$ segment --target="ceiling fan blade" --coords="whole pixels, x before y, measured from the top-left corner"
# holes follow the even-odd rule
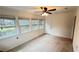
[[[55,11],[57,9],[49,9],[51,10],[47,10],[50,11]]]
[[[45,13],[51,14],[53,13],[47,12]]]

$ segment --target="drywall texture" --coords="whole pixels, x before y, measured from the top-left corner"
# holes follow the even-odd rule
[[[71,38],[72,38],[73,28],[74,22],[75,12],[71,11],[73,12],[69,11],[71,12],[58,13],[51,15],[50,14],[47,18],[46,16],[46,31],[45,29],[46,33],[47,33],[58,36],[62,37]]]
[[[75,29],[73,42],[73,50],[75,51],[79,51],[79,8],[78,6],[76,17],[77,15],[76,22]]]
[[[28,42],[28,41],[33,39],[38,36],[44,34],[44,30],[40,30],[42,29],[38,30],[37,30],[30,32],[19,35],[19,37],[18,35],[19,39],[15,38],[18,37],[16,36],[13,37],[0,40],[0,51],[8,51],[8,50],[13,48],[19,45],[25,43],[23,42]]]

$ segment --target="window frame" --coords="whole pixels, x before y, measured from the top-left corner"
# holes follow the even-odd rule
[[[6,16],[6,17],[5,16],[0,17],[0,20],[2,20],[3,24],[2,23],[0,27],[1,30],[3,29],[4,30],[6,28],[6,31],[4,31],[4,33],[3,33],[3,30],[2,33],[3,35],[0,37],[0,39],[8,38],[17,35],[17,33],[16,33],[16,19],[14,17],[13,18],[10,18]],[[15,34],[12,34],[10,32],[6,32],[10,30],[10,31],[13,30]],[[5,21],[8,20],[9,24],[7,25],[7,23]],[[12,21],[11,20],[13,20],[13,22],[15,24],[11,25]],[[8,35],[7,33],[9,33]],[[2,27],[2,29],[1,28]],[[10,20],[10,21],[9,20]],[[13,29],[12,28],[13,28]],[[5,34],[5,35],[4,35]],[[10,34],[11,34],[11,35]]]
[[[30,23],[29,18],[18,18],[19,25],[18,23],[20,32],[21,33],[23,34],[24,33],[30,32]],[[29,30],[27,31],[22,32],[22,31],[21,27],[26,26],[28,25],[20,25],[20,21],[19,23],[20,20],[25,20],[23,21],[28,20],[28,24],[29,22],[28,27]],[[26,30],[27,30],[27,29],[26,28]]]

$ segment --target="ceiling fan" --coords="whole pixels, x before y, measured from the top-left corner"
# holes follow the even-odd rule
[[[52,9],[48,10],[48,8],[46,7],[39,7],[41,8],[43,13],[42,12],[42,16],[47,16],[48,14],[52,14],[50,11],[56,11],[56,9]]]

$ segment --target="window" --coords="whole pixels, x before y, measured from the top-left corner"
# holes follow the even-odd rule
[[[20,33],[21,32],[21,33],[30,32],[30,30],[44,29],[44,20],[41,19],[38,20],[38,19],[32,19],[30,23],[30,20],[26,18],[19,18],[17,20],[14,17],[5,17],[4,15],[3,17],[0,17],[0,39],[2,39],[7,37],[10,37],[15,35],[17,35],[17,32],[19,32]],[[17,29],[19,30],[17,31]],[[19,22],[19,23],[18,23]],[[16,23],[17,23],[17,24]],[[16,26],[17,25],[17,26]],[[16,27],[17,27],[17,28]]]
[[[42,19],[38,19],[40,20],[36,19],[38,20],[32,19],[32,30],[43,29],[44,29],[44,20]]]
[[[41,19],[39,20],[40,28],[40,29],[44,29],[44,23],[45,23],[43,19]]]
[[[0,19],[0,38],[1,38],[5,37],[3,38],[8,37],[15,35],[16,35],[16,26],[15,19],[14,18],[10,18],[4,17],[6,18],[3,17],[1,18]]]
[[[19,19],[19,23],[21,31],[21,33],[28,32],[29,32],[29,20],[27,19]]]
[[[32,23],[32,30],[36,30],[39,29],[39,20],[34,20],[33,18]]]

